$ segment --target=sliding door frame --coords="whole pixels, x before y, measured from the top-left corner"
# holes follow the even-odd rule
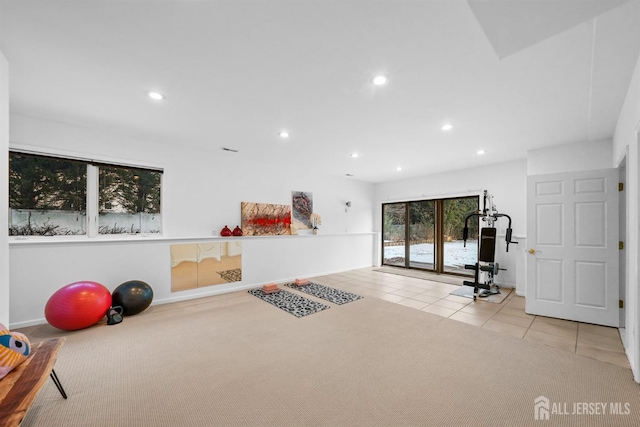
[[[445,256],[444,245],[444,224],[445,220],[444,215],[444,205],[447,200],[475,198],[477,202],[476,209],[480,210],[480,201],[481,195],[476,195],[452,196],[451,197],[403,201],[384,203],[381,206],[382,218],[381,231],[381,245],[382,249],[381,258],[381,265],[391,266],[430,272],[438,274],[445,274],[461,276],[468,276],[468,274],[449,271],[445,270],[444,260]],[[434,256],[433,269],[411,266],[410,248],[411,250],[410,207],[412,203],[421,203],[424,202],[434,202]],[[385,206],[404,204],[404,265],[390,264],[385,264]]]

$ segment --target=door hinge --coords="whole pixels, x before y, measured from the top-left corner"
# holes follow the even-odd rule
[[[618,190],[620,191],[624,191],[624,183],[619,183]]]
[[[623,250],[624,248],[624,243],[623,241],[619,241],[619,250]]]
[[[619,300],[619,307],[620,309],[624,308],[624,302],[623,300]]]

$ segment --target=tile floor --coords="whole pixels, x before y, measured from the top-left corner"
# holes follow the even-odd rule
[[[526,314],[524,310],[525,299],[512,292],[499,304],[478,299],[475,303],[471,298],[449,295],[460,286],[430,280],[380,272],[372,267],[312,278],[318,282],[361,295],[375,297],[473,325],[574,353],[630,369],[620,336],[619,330],[615,328]]]

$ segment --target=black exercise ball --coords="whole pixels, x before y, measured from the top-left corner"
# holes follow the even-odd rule
[[[112,306],[121,306],[123,309],[123,316],[129,316],[137,314],[145,310],[151,303],[153,299],[153,290],[147,283],[137,280],[131,280],[121,284],[112,292]]]

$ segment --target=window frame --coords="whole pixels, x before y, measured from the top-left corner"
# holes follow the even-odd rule
[[[162,238],[165,234],[165,222],[163,204],[165,192],[164,187],[164,166],[145,162],[136,162],[103,156],[91,156],[81,153],[61,150],[47,149],[20,144],[10,144],[8,158],[13,153],[78,161],[86,163],[87,167],[86,210],[86,233],[81,235],[62,235],[46,236],[34,235],[22,236],[8,235],[9,241],[30,240],[48,241],[77,240],[113,240],[134,239],[154,237]],[[160,201],[161,229],[160,233],[137,233],[99,234],[99,170],[100,166],[132,168],[160,172]]]
[[[443,231],[444,221],[444,202],[448,200],[471,198],[477,198],[478,208],[480,208],[482,202],[483,192],[479,189],[478,192],[472,191],[465,194],[448,194],[426,198],[422,197],[413,199],[391,200],[381,203],[381,238],[380,265],[427,272],[437,274],[442,274],[463,277],[468,277],[468,274],[447,270],[445,270],[444,261],[444,242],[441,237]],[[435,255],[432,269],[420,268],[410,265],[409,223],[410,211],[410,204],[418,202],[425,202],[432,200],[435,204]],[[385,233],[384,227],[385,221],[385,206],[394,204],[404,204],[405,225],[405,250],[404,265],[393,264],[385,263],[384,237]],[[478,221],[478,230],[482,227]]]

